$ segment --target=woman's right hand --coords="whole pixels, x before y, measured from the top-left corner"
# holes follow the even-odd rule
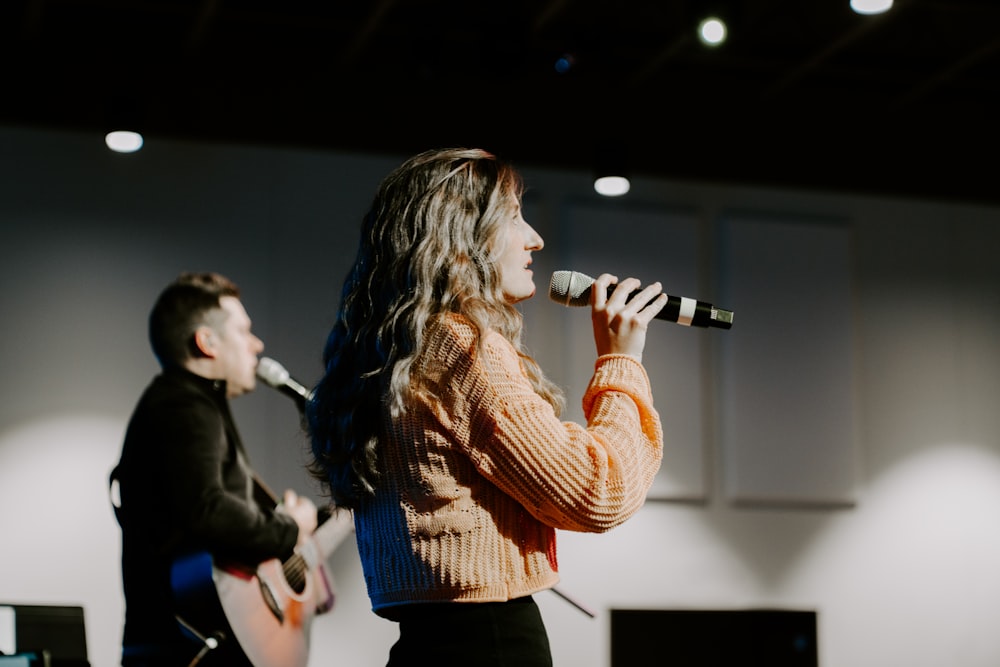
[[[601,274],[595,281],[591,290],[592,321],[598,356],[609,354],[628,354],[641,360],[645,342],[648,323],[660,312],[667,302],[667,295],[663,292],[661,283],[657,282],[647,286],[629,300],[629,295],[642,286],[637,278],[627,278],[620,282],[612,274]],[[613,293],[608,296],[608,287],[617,283]]]

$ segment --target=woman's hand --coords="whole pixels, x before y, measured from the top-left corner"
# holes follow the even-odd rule
[[[637,278],[627,278],[619,283],[609,297],[607,288],[618,281],[616,276],[602,274],[595,280],[591,293],[592,320],[595,340],[598,355],[611,354],[629,354],[641,360],[645,342],[647,325],[667,303],[667,295],[663,292],[661,283],[657,282],[647,286],[629,300],[629,295],[640,288],[641,284]]]

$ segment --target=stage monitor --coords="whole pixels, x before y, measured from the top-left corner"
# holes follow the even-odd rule
[[[84,609],[79,606],[49,605],[0,604],[0,649],[8,653],[12,649],[18,654],[35,654],[46,657],[50,667],[88,667]]]
[[[748,667],[818,667],[816,611],[762,609],[709,610],[668,609],[664,610],[611,610],[611,667],[633,667],[637,665],[668,665],[672,667],[732,667],[736,665]]]

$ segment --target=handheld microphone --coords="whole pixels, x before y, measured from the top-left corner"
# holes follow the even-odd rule
[[[295,400],[300,410],[304,412],[306,402],[312,399],[312,391],[291,377],[289,373],[279,362],[267,357],[261,357],[256,368],[256,376],[270,386],[277,389],[286,395]]]
[[[668,302],[655,318],[680,324],[684,326],[709,327],[731,329],[734,312],[715,307],[711,304],[693,299],[668,295]],[[590,302],[590,294],[594,279],[584,274],[573,271],[555,271],[551,278],[549,295],[552,300],[566,306],[588,306]],[[608,287],[608,295],[612,292],[615,286]],[[634,292],[628,296],[630,300],[637,292]]]

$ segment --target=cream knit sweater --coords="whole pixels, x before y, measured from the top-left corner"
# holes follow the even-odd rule
[[[597,359],[594,375],[582,401],[588,427],[559,420],[551,406],[534,392],[511,345],[496,332],[487,332],[483,353],[476,346],[474,328],[457,315],[438,328],[415,372],[429,378],[438,399],[425,399],[396,419],[384,418],[379,465],[384,474],[374,497],[355,509],[356,536],[369,596],[376,613],[398,604],[439,601],[502,601],[530,594],[558,583],[555,529],[602,533],[622,523],[639,510],[662,460],[662,427],[654,407],[647,375],[638,360],[626,355],[606,355]]]

